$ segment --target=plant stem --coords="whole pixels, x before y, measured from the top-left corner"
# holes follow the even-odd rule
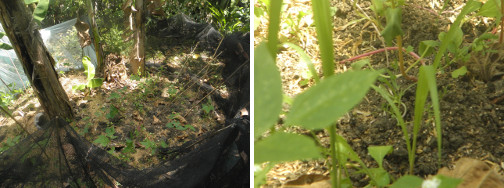
[[[340,61],[339,63],[342,64],[347,62],[352,61],[369,56],[375,54],[390,50],[397,50],[400,48],[398,47],[387,47],[385,48],[384,48],[369,52],[356,56],[350,58],[345,60]],[[421,62],[423,66],[425,63],[423,59],[417,54],[414,52],[409,52],[410,55]],[[402,51],[407,51],[406,49],[402,48]]]
[[[504,31],[504,17],[501,17],[501,30],[499,44],[502,44],[503,43]],[[504,14],[504,0],[501,0],[501,13]]]
[[[402,50],[398,50],[399,62],[399,66],[401,74],[407,79],[416,82],[418,80],[415,77],[411,76],[411,77],[406,74],[404,66],[404,59]],[[402,36],[398,35],[396,38],[398,46],[399,49],[403,49],[402,46]]]
[[[339,188],[340,186],[338,176],[338,172],[339,165],[338,165],[337,165],[336,154],[336,152],[337,154],[335,145],[337,144],[336,141],[336,137],[335,126],[337,125],[334,125],[329,127],[330,139],[331,160],[332,166],[331,175],[332,187],[335,188]],[[338,166],[338,168],[336,168],[337,166]]]

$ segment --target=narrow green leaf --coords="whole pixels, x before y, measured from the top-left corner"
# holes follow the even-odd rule
[[[90,88],[96,88],[101,86],[102,84],[103,86],[103,80],[105,79],[101,78],[94,78],[89,81],[88,82],[87,86]]]
[[[33,16],[36,21],[40,24],[41,22],[45,17],[46,16],[49,5],[50,0],[39,0],[39,1],[36,8],[33,13]]]
[[[387,23],[381,34],[384,38],[387,46],[391,46],[392,44],[393,39],[397,36],[402,36],[403,34],[401,27],[402,9],[400,8],[387,8],[385,12]]]
[[[436,79],[436,75],[434,67],[430,66],[425,66],[424,71],[425,78],[427,79],[428,89],[429,87],[430,96],[434,113],[436,132],[437,137],[438,153],[438,167],[440,168],[442,149],[442,127],[441,123],[439,99],[437,89]]]
[[[322,59],[322,63],[323,75],[326,77],[330,76],[334,74],[334,52],[332,36],[332,31],[333,27],[332,24],[332,20],[330,16],[330,5],[329,0],[315,0],[311,2],[314,15],[314,21],[316,26],[317,38],[319,44],[321,57]]]
[[[383,168],[382,163],[383,165],[383,160],[386,155],[392,152],[393,149],[392,146],[369,146],[368,149],[369,154],[370,154],[375,161],[377,161],[378,164],[380,168]]]
[[[267,137],[262,140],[255,142],[254,147],[255,158],[254,163],[262,163],[267,161],[274,162],[278,162],[298,160],[320,158],[321,156],[313,140],[307,137],[301,135],[278,132]]]
[[[274,125],[278,119],[282,106],[282,90],[280,73],[277,68],[274,60],[267,48],[266,44],[262,42],[255,50],[254,77],[254,108],[255,106],[254,115],[254,120],[255,124],[254,129],[254,138],[256,139],[264,133],[268,129]]]
[[[461,29],[460,28],[460,27],[462,20],[465,16],[467,14],[478,9],[481,5],[481,3],[473,0],[469,0],[464,7],[461,12],[457,17],[453,24],[452,24],[448,33],[443,36],[441,41],[441,45],[435,57],[433,64],[435,69],[438,67],[441,59],[444,55],[450,43],[450,42],[449,38],[454,36],[456,31],[458,33],[457,28]]]
[[[321,81],[316,85],[311,87],[304,92],[300,94],[295,98],[292,106],[287,116],[286,123],[288,125],[299,125],[308,129],[320,129],[325,128],[339,119],[343,115],[360,102],[376,79],[379,73],[371,71],[362,71],[348,71],[341,74],[329,77]]]
[[[418,79],[415,99],[414,115],[413,126],[414,124],[413,131],[413,139],[412,150],[413,151],[409,153],[410,162],[410,168],[411,167],[415,164],[411,164],[413,162],[414,162],[416,147],[416,139],[421,125],[424,112],[424,108],[427,97],[428,92],[428,88],[426,76],[427,75],[423,74],[425,67],[425,66],[421,66],[423,67],[420,67],[419,79]]]
[[[463,76],[467,73],[467,69],[466,66],[463,66],[455,70],[451,73],[452,78],[457,78],[461,76]]]
[[[401,177],[389,187],[392,188],[396,188],[413,187],[421,187],[423,180],[423,179],[416,176],[409,175],[405,175]]]
[[[310,57],[306,54],[302,48],[292,43],[287,42],[283,44],[286,45],[295,50],[300,55],[301,61],[305,63],[316,82],[318,83],[320,79],[316,70],[312,62]]]
[[[281,10],[283,0],[274,0],[269,3],[266,3],[270,5],[269,7],[270,13],[269,11],[269,15],[270,21],[269,19],[268,33],[268,37],[267,35],[268,41],[268,49],[274,59],[276,59],[276,55],[278,47],[278,33],[280,28]]]

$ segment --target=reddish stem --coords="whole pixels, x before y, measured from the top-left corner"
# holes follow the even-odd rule
[[[397,50],[400,48],[396,47],[387,47],[385,48],[384,48],[369,52],[356,56],[353,57],[345,60],[340,61],[339,63],[341,64],[352,61],[365,57],[375,54],[383,52],[387,50]],[[421,60],[419,56],[415,53],[414,52],[410,52],[408,53],[416,59],[421,61],[422,65],[426,65],[425,64],[424,60]],[[402,48],[405,53],[406,51],[406,49]]]

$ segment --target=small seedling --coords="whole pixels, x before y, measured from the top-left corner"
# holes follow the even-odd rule
[[[155,143],[149,139],[145,138],[143,142],[140,142],[140,144],[144,146],[144,147],[149,149],[150,151],[151,149],[151,154],[154,155],[156,151],[157,147]]]
[[[214,111],[214,105],[213,107],[212,102],[210,98],[207,102],[207,103],[202,104],[202,110],[206,113],[204,114],[209,114],[213,109]]]

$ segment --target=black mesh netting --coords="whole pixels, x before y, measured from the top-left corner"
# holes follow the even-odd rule
[[[224,128],[209,132],[192,141],[188,142],[177,148],[170,148],[166,150],[159,150],[158,155],[163,155],[164,152],[177,152],[179,157],[173,160],[164,162],[146,169],[137,169],[121,161],[104,150],[94,145],[79,135],[63,120],[59,118],[49,121],[43,129],[31,134],[14,146],[0,154],[0,186],[5,187],[249,187],[249,143],[250,131],[248,115],[236,116],[241,108],[248,108],[249,104],[249,41],[249,34],[235,34],[225,37],[220,48],[218,46],[223,37],[208,24],[197,24],[183,15],[178,15],[165,21],[165,36],[179,35],[180,40],[193,40],[207,44],[206,48],[217,50],[221,53],[226,65],[223,71],[223,76],[226,80],[226,86],[230,88],[230,97],[219,99],[219,105],[226,113],[227,119]]]

